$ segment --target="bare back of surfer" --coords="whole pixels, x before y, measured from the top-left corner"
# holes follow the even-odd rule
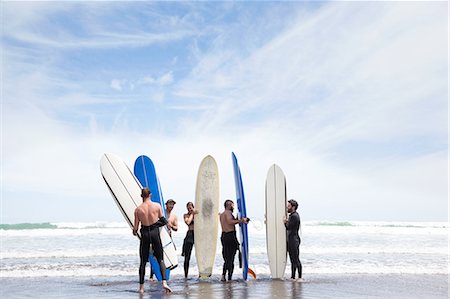
[[[160,269],[162,278],[163,288],[167,293],[171,293],[172,291],[168,285],[166,279],[166,268],[163,259],[163,251],[159,231],[159,227],[167,224],[167,220],[165,219],[160,205],[156,203],[151,202],[150,198],[151,194],[149,188],[143,188],[141,195],[143,202],[140,206],[136,208],[134,213],[135,219],[133,230],[133,234],[136,235],[140,224],[141,224],[140,233],[141,237],[140,242],[140,262],[139,273],[140,285],[139,292],[144,294],[144,285],[145,269],[149,256],[149,247],[152,245],[155,257],[160,266]]]

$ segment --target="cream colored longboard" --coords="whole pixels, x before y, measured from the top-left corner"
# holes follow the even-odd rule
[[[266,185],[265,208],[266,210],[266,239],[268,259],[272,278],[277,279],[282,279],[285,272],[287,257],[287,233],[282,219],[287,215],[286,206],[287,206],[286,189],[286,179],[280,167],[274,164],[269,170],[267,174]]]
[[[212,156],[206,156],[202,161],[199,168],[197,177],[195,203],[195,209],[199,211],[195,218],[194,224],[195,244],[195,249],[197,262],[200,278],[206,278],[211,276],[215,259],[218,235],[218,228],[219,196],[219,179],[218,168],[216,162]]]

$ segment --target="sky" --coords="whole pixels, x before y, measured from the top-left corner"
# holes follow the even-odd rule
[[[221,203],[228,198],[235,199],[231,152],[235,153],[240,164],[249,218],[263,221],[266,174],[271,165],[278,164],[286,176],[288,198],[297,199],[302,220],[351,221],[448,221],[448,101],[449,97],[448,6],[447,2],[144,2],[3,2],[1,6],[2,43],[1,52],[1,223],[124,221],[100,174],[99,163],[103,153],[116,153],[131,169],[137,156],[145,154],[154,161],[165,199],[176,199],[175,212],[180,218],[188,201],[194,201],[197,171],[203,156],[212,155],[219,165]]]

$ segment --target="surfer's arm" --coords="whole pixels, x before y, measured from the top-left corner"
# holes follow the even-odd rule
[[[156,223],[157,227],[160,227],[168,224],[168,223],[167,219],[163,216],[162,215]]]
[[[231,213],[226,213],[225,215],[225,219],[227,223],[227,224],[232,225],[234,225],[242,223],[246,220],[242,218],[243,219],[235,219]]]
[[[135,209],[134,216],[134,222],[133,231],[133,235],[137,235],[138,228],[139,226],[138,209]]]
[[[161,205],[160,207],[159,205],[159,213],[158,214],[159,218],[163,217],[164,215],[162,209]]]
[[[192,214],[185,214],[184,217],[184,222],[187,223],[185,224],[189,226],[191,223],[194,217],[194,216],[193,212]]]
[[[174,231],[177,231],[178,229],[178,221],[176,216],[174,215],[171,225],[171,229]]]

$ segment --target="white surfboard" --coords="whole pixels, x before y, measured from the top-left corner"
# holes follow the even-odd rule
[[[285,271],[287,259],[287,232],[284,224],[283,219],[287,214],[286,182],[284,174],[280,167],[274,164],[269,170],[267,174],[266,185],[265,210],[266,210],[266,239],[269,264],[272,278],[277,279],[283,278]]]
[[[132,228],[134,224],[134,210],[142,203],[141,192],[142,188],[140,183],[125,163],[118,157],[112,154],[104,154],[101,159],[100,164],[100,169],[105,182],[109,189],[113,198],[122,214],[129,225]],[[173,241],[168,233],[167,227],[165,226],[160,228],[160,235],[164,252],[164,263],[168,269],[174,269],[178,264],[176,250]],[[140,238],[140,234],[138,230],[139,239]]]
[[[207,156],[202,161],[199,168],[197,178],[195,203],[195,207],[199,212],[195,217],[194,227],[195,241],[195,251],[200,278],[206,278],[211,276],[215,258],[217,245],[218,233],[219,192],[219,179],[218,168],[216,162],[212,156]]]

